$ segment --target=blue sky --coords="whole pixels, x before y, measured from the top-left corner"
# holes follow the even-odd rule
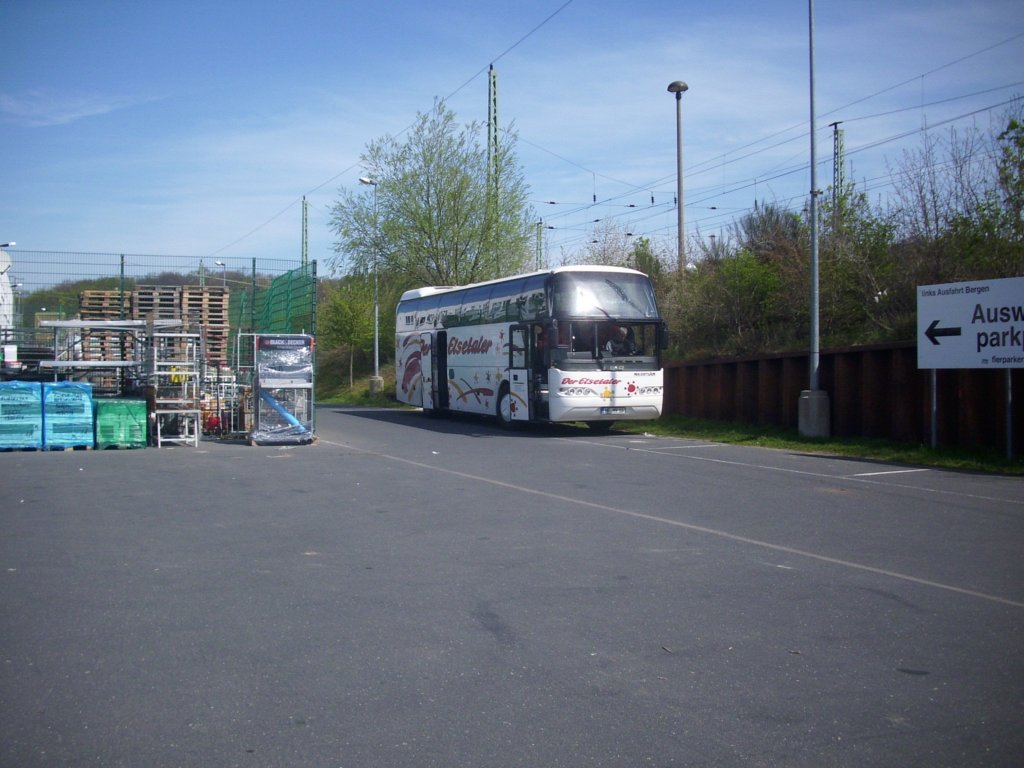
[[[675,104],[667,83],[684,79],[691,89],[683,96],[687,236],[720,234],[757,199],[800,209],[808,189],[808,10],[806,0],[697,3],[676,1],[526,0],[498,3],[439,0],[433,2],[161,0],[0,0],[0,27],[5,31],[0,72],[0,241],[17,240],[17,250],[183,255],[211,260],[300,259],[302,196],[309,200],[309,254],[325,268],[333,253],[328,211],[342,186],[358,186],[359,156],[369,141],[405,130],[438,96],[446,99],[461,121],[486,121],[488,64],[494,62],[499,78],[499,119],[520,132],[519,154],[538,216],[544,219],[548,259],[554,263],[589,244],[595,218],[675,251]],[[831,182],[831,121],[843,120],[850,178],[866,182],[875,197],[884,197],[886,169],[898,162],[904,149],[920,146],[920,126],[984,127],[1024,90],[1024,5],[1018,0],[904,0],[818,1],[814,6],[820,187]]]

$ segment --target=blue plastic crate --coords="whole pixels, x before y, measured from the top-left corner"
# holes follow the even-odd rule
[[[40,383],[13,381],[0,383],[0,449],[41,449],[43,444],[42,389]]]
[[[94,447],[94,423],[92,385],[88,383],[70,382],[43,383],[43,448]]]

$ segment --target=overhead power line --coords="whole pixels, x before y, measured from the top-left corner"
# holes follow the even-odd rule
[[[562,5],[518,40],[502,52],[497,56],[490,59],[488,64],[483,67],[474,74],[465,82],[446,97],[446,99],[450,99],[466,87],[483,73],[488,71],[489,67],[501,59],[524,42],[558,15],[575,0],[567,0]]]
[[[245,234],[228,244],[208,254],[207,258],[217,255],[245,240],[271,223],[300,203],[304,197],[317,191],[358,167],[357,163],[349,166],[323,182],[297,197],[279,212]],[[496,56],[490,59],[489,63],[472,75],[466,82],[450,93],[446,99],[450,99],[487,71],[489,67],[526,41],[575,1],[566,0],[558,8],[506,49]],[[409,125],[402,133],[409,129]]]
[[[689,167],[686,176],[696,176],[745,160],[807,137],[807,131],[745,154],[732,156],[763,144],[807,125],[807,120],[799,123]],[[672,174],[645,184],[634,184],[599,172],[519,136],[518,140],[592,175],[629,187],[628,191],[602,201],[596,200],[596,188],[591,204],[579,204],[572,210],[560,212],[555,216],[566,217],[585,210],[592,210],[641,191],[653,190],[673,179]],[[1013,42],[1024,36],[1022,32],[953,60],[875,92],[823,113],[820,117],[827,117],[890,92]],[[687,207],[773,181],[806,169],[807,163],[777,168],[757,176],[718,187],[718,193],[709,192],[707,197],[687,200]],[[207,255],[213,257],[244,241],[278,219],[301,202],[303,197],[319,190],[359,167],[356,162],[296,198],[281,210],[243,235]],[[500,60],[525,42],[572,4],[575,0],[566,0],[560,6],[480,69],[445,98],[451,99],[487,71],[490,65]],[[842,118],[845,122],[873,119],[912,110],[916,110],[1022,85],[1022,80],[1008,85],[924,104],[918,104],[872,115]],[[850,155],[893,142],[917,132],[915,129],[867,144],[846,153]],[[1011,103],[1011,100],[932,124],[931,128]]]

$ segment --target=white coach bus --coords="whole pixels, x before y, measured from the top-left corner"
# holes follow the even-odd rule
[[[595,429],[608,429],[616,420],[651,420],[661,415],[663,391],[661,353],[666,345],[666,328],[660,316],[650,278],[638,271],[615,267],[573,265],[460,287],[426,287],[405,292],[398,303],[396,322],[396,399],[433,413],[462,412],[495,416],[504,427],[513,422],[585,422]]]

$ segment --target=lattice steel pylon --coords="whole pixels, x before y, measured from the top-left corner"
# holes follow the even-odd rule
[[[488,228],[495,225],[498,207],[499,172],[498,168],[499,146],[497,79],[497,74],[492,63],[489,68],[488,109],[487,181],[487,200],[486,217]],[[495,277],[500,276],[501,270],[496,257],[495,262]]]
[[[844,131],[840,128],[841,120],[830,124],[833,129],[833,174],[832,197],[833,217],[839,217],[839,201],[845,187],[845,160]]]
[[[498,134],[498,106],[497,83],[497,74],[492,63],[489,68],[488,111],[488,175],[489,187],[493,189],[497,182]]]
[[[308,204],[305,196],[303,196],[302,203],[302,234],[301,257],[301,265],[304,267],[308,265]]]

